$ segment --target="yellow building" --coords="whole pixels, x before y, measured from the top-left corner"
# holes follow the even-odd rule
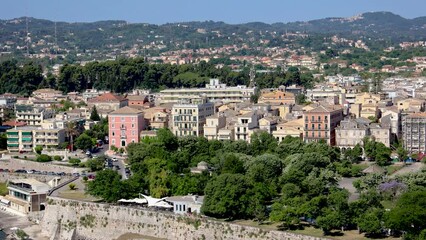
[[[277,129],[271,133],[280,143],[286,136],[298,137],[303,138],[303,126],[304,122],[303,118],[299,118],[294,120],[283,123],[277,125]]]

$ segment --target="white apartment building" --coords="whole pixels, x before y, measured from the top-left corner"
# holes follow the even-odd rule
[[[205,88],[192,88],[170,89],[162,90],[158,96],[158,100],[159,100],[161,104],[168,103],[176,103],[183,98],[187,98],[191,96],[202,96],[207,98],[211,102],[220,101],[228,103],[233,102],[237,103],[240,102],[249,101],[251,96],[254,95],[256,88],[254,87],[252,88],[240,85],[233,87],[226,86],[226,84],[221,84],[218,79],[210,79],[210,83],[206,84]]]
[[[234,139],[237,140],[242,140],[246,141],[250,143],[250,139],[252,134],[253,134],[255,129],[259,129],[259,119],[262,118],[262,114],[258,113],[258,111],[253,111],[239,116],[237,122],[234,127],[235,131],[234,132],[235,136]]]
[[[37,126],[41,125],[42,121],[45,119],[52,118],[54,115],[54,111],[51,109],[40,107],[35,107],[31,105],[16,105],[15,107],[16,121],[24,122],[28,124],[26,125],[33,126]]]
[[[171,127],[173,133],[177,136],[204,136],[204,125],[206,122],[206,118],[214,114],[214,105],[212,102],[208,102],[206,98],[193,96],[189,98],[181,99],[178,104],[173,105],[171,114],[172,118],[172,122]]]

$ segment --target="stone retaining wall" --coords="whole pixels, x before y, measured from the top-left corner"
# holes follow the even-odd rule
[[[97,240],[116,239],[122,235],[129,233],[152,237],[167,239],[233,239],[237,240],[250,239],[255,240],[259,239],[308,240],[318,240],[323,239],[314,237],[279,231],[269,231],[258,228],[245,226],[210,220],[205,218],[192,216],[188,217],[165,212],[150,211],[145,209],[76,201],[58,198],[48,197],[46,210],[40,220],[41,227],[48,234],[56,239],[88,239]],[[74,236],[67,238],[65,236]]]

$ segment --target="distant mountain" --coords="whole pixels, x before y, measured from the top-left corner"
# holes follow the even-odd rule
[[[20,18],[9,20],[0,20],[0,50],[5,43],[16,44],[8,49],[22,49],[29,37],[32,43],[37,43],[41,50],[44,46],[52,46],[56,41],[60,48],[75,51],[82,51],[90,49],[116,48],[120,45],[122,49],[127,49],[136,44],[141,45],[164,45],[160,49],[192,48],[249,42],[257,43],[259,39],[274,39],[287,32],[300,32],[315,35],[338,35],[342,37],[356,39],[363,37],[377,39],[393,40],[393,42],[416,40],[426,40],[426,17],[420,17],[412,19],[407,19],[389,12],[371,12],[348,18],[327,18],[303,22],[279,23],[269,24],[258,22],[254,22],[242,24],[229,24],[222,22],[207,21],[203,22],[193,22],[171,23],[161,25],[138,23],[130,24],[124,21],[103,21],[88,23],[72,23],[56,22],[57,35],[55,40],[55,23],[51,21],[32,18],[27,19],[30,35],[26,37],[26,18]]]

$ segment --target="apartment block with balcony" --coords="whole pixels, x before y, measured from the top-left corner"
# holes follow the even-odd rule
[[[183,98],[189,98],[195,95],[198,96],[202,96],[206,97],[209,102],[213,102],[218,101],[229,103],[231,102],[236,103],[240,102],[249,101],[251,96],[255,94],[256,87],[236,86],[234,87],[226,86],[226,84],[221,84],[218,79],[210,79],[210,83],[206,84],[205,88],[190,88],[168,89],[160,91],[158,98],[161,104],[168,103],[177,103]]]
[[[32,126],[40,126],[44,119],[46,119],[54,117],[54,112],[52,109],[41,107],[35,107],[31,105],[16,105],[15,107],[16,121],[23,122],[27,123],[27,125]]]
[[[140,140],[140,132],[145,129],[145,124],[144,117],[142,112],[133,108],[127,106],[110,113],[108,117],[109,131],[109,139],[110,149],[113,145],[118,148],[126,148],[128,144],[133,143],[138,143]]]
[[[411,154],[416,153],[426,153],[426,113],[414,113],[403,117],[402,126],[402,133],[403,145],[406,150]]]
[[[55,127],[49,128],[30,126],[24,126],[11,129],[7,130],[7,147],[9,152],[32,152],[36,146],[41,146],[45,149],[50,148],[57,148],[60,144],[65,142],[65,128],[57,128]]]
[[[242,140],[246,141],[250,143],[251,136],[257,128],[258,130],[259,128],[259,121],[263,116],[260,112],[256,111],[254,111],[242,115],[238,117],[236,124],[234,126],[234,132],[235,136],[234,139],[237,140]]]
[[[305,126],[304,129],[305,130],[304,139],[307,142],[311,142],[316,141],[323,140],[330,145],[336,145],[335,133],[335,129],[343,118],[343,108],[338,105],[321,105],[317,107],[304,113]]]
[[[204,125],[206,122],[206,118],[214,114],[214,105],[212,102],[208,102],[207,98],[203,97],[198,97],[194,96],[187,99],[181,99],[179,103],[173,105],[171,115],[172,119],[172,123],[171,128],[173,133],[177,136],[204,136]]]

